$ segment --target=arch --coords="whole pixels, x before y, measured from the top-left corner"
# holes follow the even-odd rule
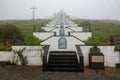
[[[66,38],[60,38],[58,41],[58,48],[61,49],[67,49],[67,42]]]

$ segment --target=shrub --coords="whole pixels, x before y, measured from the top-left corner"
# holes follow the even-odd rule
[[[90,26],[91,25],[89,21],[83,21],[82,23],[81,21],[81,26]]]
[[[29,35],[25,37],[25,44],[28,45],[38,45],[43,41],[37,38],[32,35]]]
[[[12,51],[12,49],[11,45],[6,45],[0,44],[0,51]]]
[[[0,41],[7,42],[5,41],[9,42],[13,42],[17,40],[19,40],[23,41],[23,39],[24,39],[22,34],[19,28],[18,28],[11,24],[2,24],[4,25],[0,25],[0,39],[1,37]]]
[[[99,44],[101,44],[101,40],[97,37],[93,36],[92,38],[91,36],[88,40],[84,41],[86,45],[93,45],[94,43]]]
[[[45,30],[40,27],[41,28],[37,31],[40,32],[46,32],[46,30]]]
[[[115,51],[120,51],[120,45],[115,45]]]

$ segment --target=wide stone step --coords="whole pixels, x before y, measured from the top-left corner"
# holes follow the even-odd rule
[[[77,71],[78,73],[79,69],[77,68],[49,68],[46,70],[51,71],[69,71],[76,72]]]
[[[50,51],[50,53],[67,53],[65,54],[70,53],[68,54],[73,53],[77,53],[74,51]]]
[[[50,54],[50,56],[56,56],[54,57],[61,56],[69,56],[67,57],[72,56],[76,56],[76,54]]]
[[[49,57],[49,60],[77,60],[77,58],[75,57]]]
[[[49,60],[48,64],[62,64],[60,63],[66,64],[71,63],[75,63],[75,64],[79,62],[76,60]]]
[[[78,68],[78,64],[48,64],[48,67],[51,68]]]
[[[50,53],[50,55],[76,55],[76,53]]]
[[[49,58],[75,58],[78,57],[74,55],[72,56],[73,55],[69,56],[64,56],[62,55],[58,56],[54,55],[50,55]]]

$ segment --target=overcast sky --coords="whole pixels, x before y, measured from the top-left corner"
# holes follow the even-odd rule
[[[37,8],[36,11],[36,18],[43,18],[47,16],[50,16],[59,11],[62,9],[63,10],[68,14],[71,16],[76,16],[80,18],[89,19],[112,19],[117,20],[115,19],[120,19],[120,0],[0,0],[0,20],[13,19],[31,19],[32,17],[32,9],[31,11],[30,7],[31,9],[34,4]]]

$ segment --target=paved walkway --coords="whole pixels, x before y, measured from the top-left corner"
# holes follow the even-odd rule
[[[88,68],[85,68],[85,72],[84,73],[78,72],[42,72],[40,67],[33,67],[17,66],[8,66],[6,67],[0,67],[0,80],[120,80],[120,69],[111,68],[107,68],[104,70],[99,70],[101,71],[96,70],[92,70]]]

